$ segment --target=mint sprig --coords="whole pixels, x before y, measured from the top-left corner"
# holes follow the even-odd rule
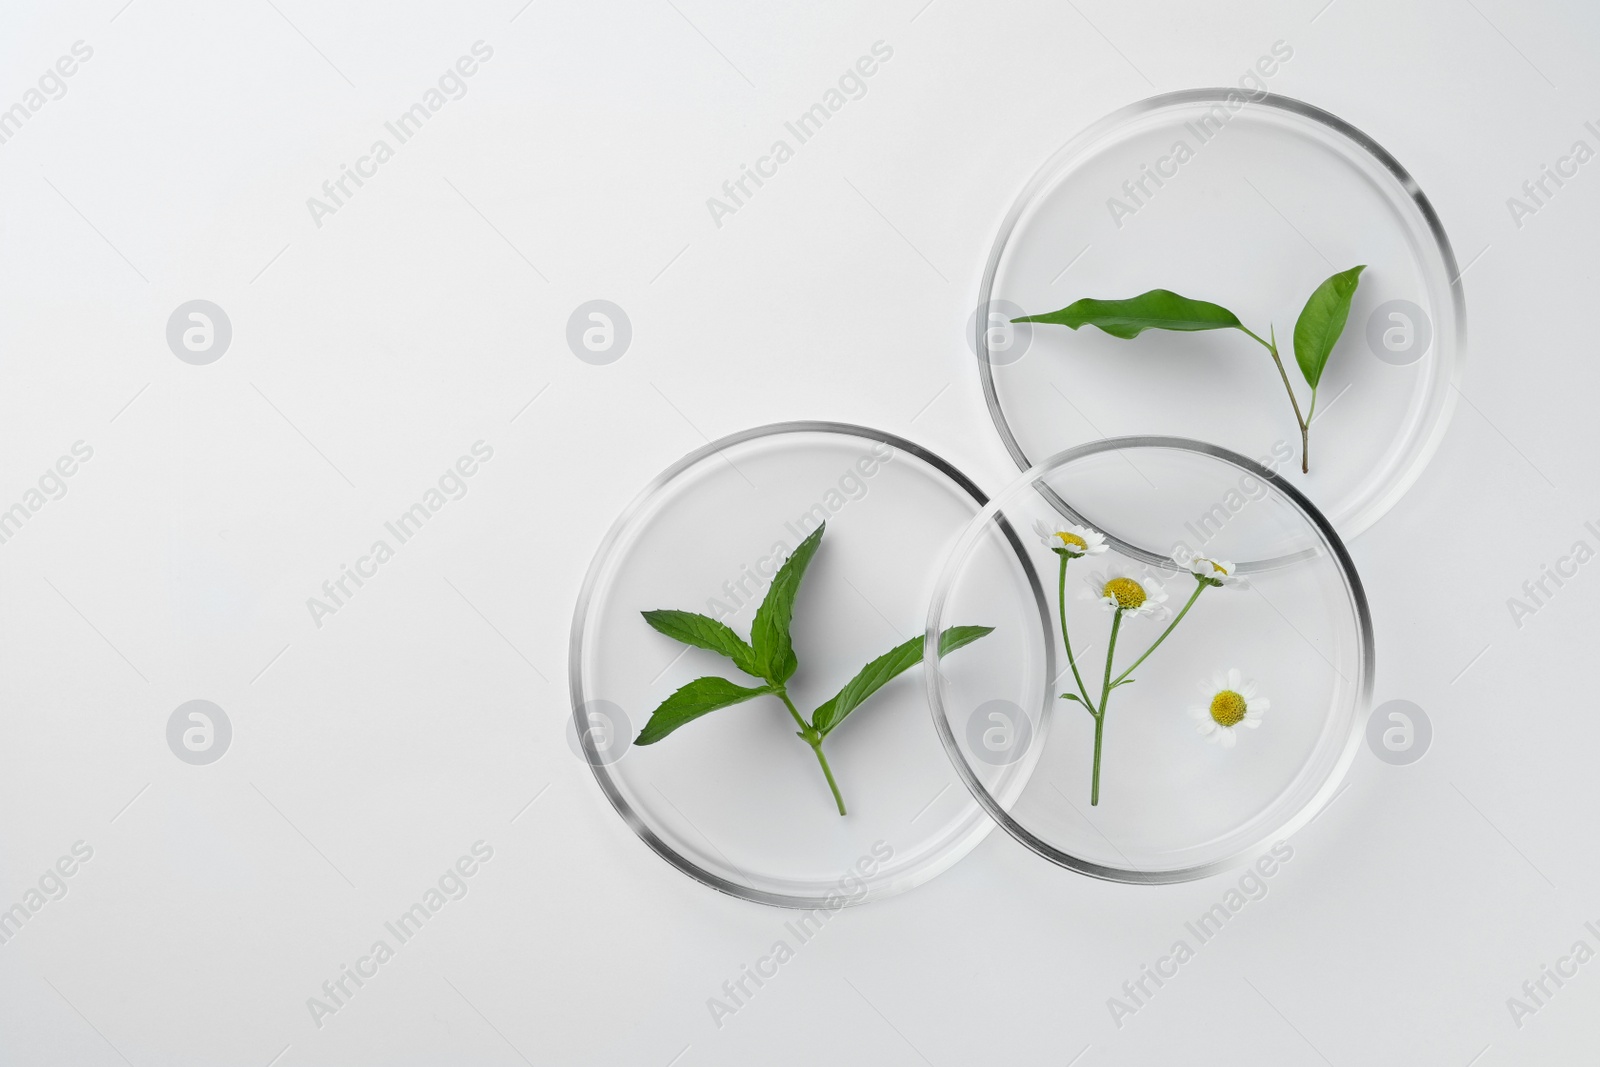
[[[754,618],[751,639],[747,642],[723,622],[693,612],[660,610],[642,612],[647,623],[657,631],[684,644],[725,655],[741,671],[765,684],[749,688],[715,675],[698,678],[679,688],[657,707],[634,743],[652,745],[685,725],[709,713],[765,695],[777,696],[799,727],[797,734],[814,752],[842,817],[847,809],[822,747],[824,741],[847,717],[891,680],[913,667],[923,659],[924,637],[913,638],[871,661],[834,696],[814,710],[809,721],[798,710],[787,692],[787,684],[799,668],[790,633],[796,598],[806,570],[823,537],[825,522],[801,543],[780,568]],[[939,635],[941,654],[954,651],[992,632],[992,626],[952,626]]]

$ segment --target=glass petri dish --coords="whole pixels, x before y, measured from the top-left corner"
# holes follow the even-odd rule
[[[987,499],[969,479],[942,459],[903,438],[855,425],[795,421],[752,429],[717,441],[679,460],[646,487],[615,523],[591,564],[576,608],[569,661],[573,732],[602,790],[629,826],[664,860],[711,888],[760,903],[806,909],[857,904],[904,891],[948,869],[994,827],[962,785],[927,722],[919,665],[883,688],[831,734],[824,747],[850,813],[840,817],[815,758],[780,701],[767,696],[707,714],[651,746],[629,746],[660,700],[693,678],[715,673],[754,686],[715,653],[681,646],[646,625],[641,610],[671,608],[714,614],[745,636],[775,568],[821,520],[828,527],[799,592],[791,631],[800,664],[788,691],[807,716],[873,658],[919,633],[939,563],[957,535],[979,514]],[[1000,657],[1019,677],[1041,687],[1052,671],[1048,652],[1040,659],[1020,636],[1040,633],[1045,603],[1019,540],[1013,540],[1010,564],[997,567],[1011,594],[977,622],[1017,636]]]
[[[982,280],[972,339],[992,420],[1019,468],[1083,442],[1127,434],[1168,433],[1214,441],[1288,475],[1346,537],[1356,536],[1383,515],[1412,486],[1443,438],[1463,369],[1466,340],[1464,300],[1454,253],[1431,203],[1399,162],[1366,134],[1328,112],[1287,97],[1202,88],[1153,97],[1107,115],[1056,152],[1029,182],[1001,225]],[[1293,326],[1309,294],[1327,275],[1366,263],[1344,333],[1325,368],[1310,437],[1310,474],[1301,474],[1300,434],[1276,368],[1265,350],[1236,330],[1184,333],[1150,330],[1131,340],[1113,338],[1096,328],[1008,322],[1014,316],[1055,311],[1082,297],[1123,298],[1158,287],[1223,304],[1263,338],[1274,325],[1285,364],[1305,408],[1309,392],[1291,359]]]
[[[1355,753],[1372,692],[1372,625],[1360,581],[1333,527],[1288,479],[1226,449],[1179,438],[1141,437],[1095,442],[1064,451],[1028,471],[982,510],[950,550],[928,613],[927,633],[972,616],[1021,616],[1027,602],[1012,603],[1013,589],[1039,583],[1047,589],[1051,615],[1036,633],[1010,632],[943,658],[934,649],[925,656],[925,683],[938,734],[969,792],[1012,836],[1055,863],[1094,877],[1123,882],[1158,883],[1196,879],[1249,862],[1306,823],[1332,797]],[[1250,569],[1244,585],[1205,589],[1169,636],[1130,676],[1137,684],[1115,687],[1105,715],[1099,804],[1091,803],[1095,718],[1060,694],[1080,689],[1064,652],[1050,681],[1016,675],[1012,663],[1064,648],[1057,618],[1060,561],[1035,532],[1035,522],[1058,522],[1057,500],[1109,519],[1105,552],[1068,562],[1066,580],[1066,624],[1090,701],[1101,700],[1112,615],[1087,593],[1094,573],[1132,576],[1147,589],[1163,586],[1174,615],[1198,585],[1168,554],[1230,561],[1273,558]],[[1257,728],[1233,727],[1234,746],[1207,742],[1191,712],[1224,688],[1247,695],[1251,709],[1271,701]],[[1118,678],[1171,622],[1129,617],[1122,620],[1110,679]],[[1023,530],[1033,583],[995,581],[1013,563],[1013,539]]]

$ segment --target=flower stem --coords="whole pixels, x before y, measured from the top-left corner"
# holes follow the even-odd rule
[[[788,695],[785,687],[777,686],[772,690],[782,701],[800,729],[800,736],[812,749],[826,778],[840,815],[845,816],[847,812],[841,793],[822,748],[822,735],[801,716]]]
[[[1091,806],[1098,805],[1102,750],[1103,726],[1110,694],[1112,690],[1111,674],[1117,637],[1120,627],[1123,610],[1119,607],[1115,612],[1109,638],[1101,700],[1095,716],[1096,720],[1095,741],[1091,788]]]
[[[1094,759],[1091,790],[1091,806],[1098,806],[1101,757],[1103,735],[1104,715],[1102,713],[1095,716],[1094,752]]]
[[[1088,695],[1087,690],[1075,661],[1068,634],[1065,606],[1065,588],[1068,557],[1062,553],[1058,589],[1058,607],[1061,633],[1067,656],[1085,708],[1093,713],[1093,708]]]
[[[1122,682],[1128,675],[1148,658],[1151,653],[1162,643],[1184,617],[1207,586],[1205,582],[1197,578],[1197,587],[1187,602],[1168,626],[1134,663],[1119,675],[1113,684]]]

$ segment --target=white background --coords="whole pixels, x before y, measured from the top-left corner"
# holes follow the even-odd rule
[[[1506,601],[1600,522],[1591,331],[1600,162],[1589,164],[1519,229],[1505,201],[1600,119],[1594,59],[1600,12],[1575,2],[1324,0],[1253,4],[900,2],[781,8],[705,0],[327,6],[296,0],[7,5],[0,37],[0,108],[12,105],[79,39],[94,55],[0,150],[0,508],[15,502],[79,439],[95,454],[0,552],[0,907],[8,907],[80,839],[94,855],[0,952],[0,1063],[89,1065],[971,1063],[1553,1064],[1593,1061],[1600,962],[1590,962],[1519,1028],[1505,1002],[1600,920],[1593,648],[1600,565],[1589,564],[1519,628]],[[1119,1029],[1106,1003],[1229,889],[1231,878],[1153,889],[1097,883],[1052,867],[998,833],[945,876],[905,896],[841,914],[719,1029],[705,1003],[779,937],[787,914],[721,896],[671,871],[620,822],[564,741],[566,633],[581,575],[610,521],[650,476],[707,438],[799,416],[859,421],[924,442],[995,490],[1013,473],[986,416],[963,334],[995,225],[1041,159],[1097,116],[1155,92],[1233,82],[1278,39],[1294,48],[1271,88],[1335,111],[1391,149],[1434,200],[1465,269],[1472,349],[1463,395],[1441,453],[1406,500],[1351,547],[1371,595],[1380,647],[1377,698],[1416,700],[1434,721],[1433,750],[1407,768],[1360,753],[1345,792],[1302,834],[1271,886]],[[495,853],[440,915],[319,1029],[305,1002],[478,839]],[[480,439],[494,459],[336,615],[313,626],[305,601]],[[705,202],[880,39],[894,58],[736,214],[714,225]],[[339,212],[315,225],[305,203],[479,39],[494,56]],[[235,733],[225,758],[205,768],[179,762],[164,739],[172,709],[200,696],[225,708]],[[615,365],[580,363],[563,340],[571,310],[597,297],[626,308],[635,340]],[[166,347],[167,316],[195,297],[223,306],[235,333],[223,359],[191,367]]]

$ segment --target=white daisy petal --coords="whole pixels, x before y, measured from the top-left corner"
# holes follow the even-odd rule
[[[1066,522],[1049,523],[1041,519],[1035,522],[1034,530],[1044,545],[1055,551],[1063,553],[1068,559],[1103,553],[1107,548],[1105,536],[1090,528]]]
[[[1244,585],[1244,579],[1238,575],[1236,566],[1233,562],[1198,556],[1184,557],[1184,553],[1175,553],[1172,558],[1177,565],[1208,585],[1217,586]]]
[[[1257,696],[1258,686],[1254,679],[1246,678],[1238,668],[1213,673],[1211,686],[1200,685],[1206,701],[1203,705],[1189,707],[1189,714],[1197,720],[1197,730],[1208,739],[1231,749],[1237,742],[1237,727],[1259,729],[1270,706],[1270,700]]]

